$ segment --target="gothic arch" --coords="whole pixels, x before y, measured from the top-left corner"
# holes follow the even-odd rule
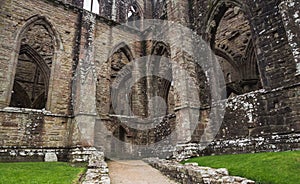
[[[133,67],[131,61],[135,60],[134,59],[131,50],[128,45],[123,42],[119,44],[111,51],[109,60],[111,73],[110,71],[110,98],[111,96],[110,103],[110,107],[109,113],[111,114],[122,115],[130,115],[131,110],[132,106],[131,103],[132,94],[128,94],[130,95],[125,97],[121,95],[126,95],[126,93],[125,88],[129,86],[128,81],[129,83],[132,76],[132,69]],[[118,77],[118,81],[115,81],[117,77]],[[119,102],[116,104],[112,102],[114,102]]]
[[[238,65],[236,63],[232,57],[232,56],[227,53],[228,52],[221,50],[223,49],[217,48],[216,47],[215,52],[216,55],[221,57],[225,59],[232,65],[234,69],[238,71],[239,69]]]
[[[226,83],[229,91],[238,92],[235,94],[240,94],[255,90],[261,87],[260,84],[260,78],[257,63],[255,48],[253,44],[251,26],[249,17],[250,13],[246,5],[234,0],[219,0],[211,4],[209,12],[206,19],[206,26],[205,30],[206,32],[205,39],[209,42],[210,46],[217,56],[220,63],[230,63],[228,64],[221,64],[222,69],[227,80]],[[235,81],[231,81],[231,73],[235,73]],[[235,25],[233,27],[227,25]]]
[[[249,14],[248,9],[245,4],[244,4],[237,0],[218,0],[211,4],[211,8],[210,8],[206,18],[205,25],[205,30],[208,35],[206,36],[209,36],[205,39],[210,43],[212,48],[214,48],[215,34],[216,36],[217,29],[222,18],[227,10],[229,5],[233,5],[241,8],[242,11],[246,13],[246,17],[249,18],[248,16]]]
[[[152,48],[151,53],[150,61],[148,65],[148,75],[152,77],[150,78],[149,79],[149,90],[151,90],[147,93],[150,94],[150,98],[158,96],[165,100],[167,107],[167,112],[164,114],[160,114],[163,113],[163,109],[159,109],[159,107],[154,107],[153,112],[159,111],[154,115],[162,116],[167,114],[174,108],[172,108],[169,100],[175,97],[173,97],[168,96],[170,95],[172,89],[171,90],[171,85],[173,80],[172,69],[172,65],[169,61],[171,54],[170,47],[166,44],[162,42],[159,41],[154,43]],[[156,103],[152,104],[149,108],[152,108],[150,107],[156,104]]]
[[[151,56],[158,56],[156,57],[162,56],[166,58],[170,58],[171,54],[170,47],[164,43],[160,41],[154,43],[151,51]],[[149,69],[154,71],[149,71],[153,73],[158,72],[153,70],[158,69],[159,69],[162,57],[160,60],[153,63],[152,62],[148,63],[150,64],[150,66],[148,66],[148,70]]]
[[[139,28],[139,24],[135,21],[142,20],[143,20],[143,10],[139,3],[138,4],[137,0],[118,0],[120,1],[116,1],[116,21],[123,23],[128,22],[130,22],[130,24],[126,23],[130,26]]]
[[[45,82],[45,95],[46,100],[51,92],[50,87],[51,89],[51,77],[50,73],[55,69],[52,66],[54,62],[58,57],[60,50],[63,50],[60,38],[54,27],[48,20],[45,16],[38,15],[34,15],[28,19],[21,29],[18,30],[15,35],[15,42],[16,48],[11,61],[12,63],[11,68],[9,68],[10,78],[9,91],[13,91],[14,87],[15,79],[17,72],[17,68],[19,61],[19,57],[24,54],[34,62],[41,72]],[[7,96],[7,105],[12,103],[13,96],[10,92]],[[46,104],[50,104],[49,99],[44,103],[45,105],[41,108],[49,108],[49,105],[46,106]],[[33,103],[36,104],[36,102],[41,101],[41,96],[36,98]],[[42,32],[44,34],[38,34]],[[39,31],[38,27],[41,28]],[[31,106],[27,108],[32,108]],[[34,35],[34,37],[31,36]]]
[[[134,60],[134,56],[130,48],[126,43],[122,42],[117,44],[116,45],[110,52],[109,55],[110,57],[117,52],[120,51],[124,52],[124,53],[130,61]]]
[[[58,50],[63,50],[62,45],[62,43],[59,35],[52,23],[50,22],[46,16],[39,15],[35,15],[31,17],[27,19],[27,21],[17,33],[16,40],[16,42],[20,42],[21,40],[22,35],[30,29],[30,26],[34,24],[39,24],[37,23],[44,25],[49,32],[54,41],[54,47]]]
[[[166,20],[168,18],[167,5],[167,0],[156,0],[156,2],[153,1],[152,4],[153,2],[153,18],[155,19],[159,19]]]

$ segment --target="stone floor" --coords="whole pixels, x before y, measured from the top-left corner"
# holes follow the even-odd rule
[[[177,184],[177,183],[169,179],[165,176],[163,175],[157,170],[153,168],[146,163],[140,160],[124,160],[120,161],[114,160],[115,161],[110,161],[108,162],[109,174],[111,180],[111,184]]]

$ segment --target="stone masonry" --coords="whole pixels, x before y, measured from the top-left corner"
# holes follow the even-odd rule
[[[193,0],[103,0],[95,1],[99,6],[99,10],[87,8],[90,0],[1,0],[0,5],[0,161],[43,160],[47,153],[55,153],[59,161],[73,160],[86,161],[85,150],[102,150],[107,156],[116,157],[133,158],[151,156],[168,157],[176,155],[181,158],[189,157],[186,153],[198,155],[294,150],[300,149],[300,98],[299,3],[295,0],[205,0],[201,1]],[[147,19],[171,21],[158,29],[153,26],[147,27]],[[199,58],[211,61],[204,66],[198,63]],[[215,80],[214,76],[221,76],[224,80]],[[214,94],[221,94],[219,99],[214,98]],[[175,24],[183,26],[174,30]],[[202,45],[199,50],[195,49],[197,44]],[[189,35],[185,29],[191,30]],[[185,49],[193,51],[188,53]]]

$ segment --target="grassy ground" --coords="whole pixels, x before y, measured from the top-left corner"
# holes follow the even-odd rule
[[[84,173],[86,167],[74,167],[67,163],[59,162],[21,162],[17,163],[0,163],[0,183],[3,184],[69,184],[76,183],[77,179],[79,178],[80,174]]]
[[[255,181],[262,184],[300,184],[300,151],[292,151],[290,152],[264,153],[246,154],[233,155],[211,156],[193,158],[185,162],[196,162],[202,166],[207,166],[215,168],[228,168],[230,175],[242,176]]]

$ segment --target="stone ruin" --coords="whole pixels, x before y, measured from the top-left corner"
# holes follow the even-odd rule
[[[0,4],[0,41],[0,161],[40,161],[50,153],[56,153],[58,161],[85,161],[95,148],[112,157],[137,158],[150,156],[186,158],[190,156],[218,154],[294,150],[299,149],[300,131],[300,36],[300,3],[296,0],[257,0],[253,1],[239,0],[175,0],[35,0],[2,0]],[[148,19],[169,23],[156,30],[146,25]],[[183,28],[171,31],[173,22],[193,32],[189,35]],[[220,72],[212,72],[224,80],[214,81],[209,73],[218,69],[218,65]],[[198,53],[205,58],[207,66],[197,63]],[[199,42],[206,44],[199,50],[193,47]],[[216,92],[222,94],[217,100],[213,97]],[[214,88],[211,82],[220,84],[219,88]],[[208,58],[209,53],[214,55],[214,59]],[[201,49],[206,49],[204,56]],[[191,53],[185,52],[186,47]],[[191,35],[197,35],[195,40]]]

